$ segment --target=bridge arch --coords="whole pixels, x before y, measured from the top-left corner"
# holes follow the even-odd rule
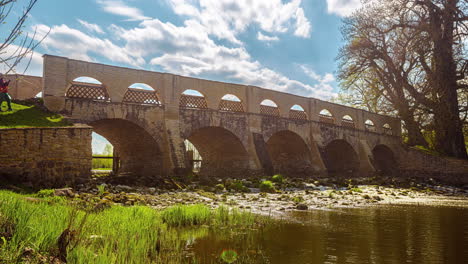
[[[202,93],[197,90],[190,89],[186,89],[181,95],[179,99],[179,105],[181,108],[198,109],[207,109],[208,105],[205,97]]]
[[[143,83],[135,83],[131,85],[130,85],[125,93],[122,102],[125,103],[148,104],[151,105],[161,105],[161,102],[158,95],[156,90],[151,86],[147,84]]]
[[[394,174],[397,170],[398,168],[398,164],[394,153],[391,148],[383,144],[379,144],[374,147],[372,151],[373,157],[373,164],[375,169],[381,173],[386,175],[390,175]]]
[[[335,174],[344,175],[353,174],[359,171],[360,162],[359,157],[352,145],[345,140],[341,139],[337,139],[332,141],[325,146],[323,150],[323,160],[327,169],[330,174]]]
[[[85,76],[81,76],[74,79],[70,83],[65,92],[65,96],[71,98],[90,99],[92,100],[110,102],[109,96],[104,84],[100,81],[92,77]]]
[[[130,174],[135,176],[146,175],[162,175],[163,171],[163,153],[158,141],[147,131],[142,127],[129,120],[114,118],[100,119],[89,123],[95,132],[107,139],[113,145],[116,154],[120,159],[120,168],[119,173]]]
[[[343,115],[341,122],[341,126],[352,128],[355,128],[355,123],[353,119],[350,115],[345,115],[344,117]]]
[[[245,146],[239,138],[234,133],[223,127],[206,126],[195,130],[185,139],[195,146],[202,159],[200,173],[206,175],[214,175],[220,177],[225,177],[234,176],[241,173],[249,168],[249,156]]]
[[[327,109],[322,109],[319,113],[319,121],[325,123],[334,124],[335,122],[335,118],[333,114]]]
[[[260,114],[268,115],[273,116],[279,117],[280,115],[280,110],[277,103],[272,100],[268,99],[264,99],[260,104]]]
[[[238,96],[231,94],[225,94],[221,99],[218,108],[220,111],[235,112],[245,112],[244,105],[242,101]]]
[[[306,112],[303,107],[297,104],[296,104],[292,106],[289,111],[289,118],[297,119],[302,120],[308,120],[308,116]]]
[[[386,123],[382,126],[383,130],[383,133],[389,135],[393,135],[393,130],[391,126],[387,123]]]
[[[368,118],[365,122],[365,128],[367,131],[376,132],[376,127],[374,121],[373,121],[369,119]]]
[[[311,152],[308,145],[300,135],[290,130],[282,130],[275,133],[268,138],[266,142],[267,149],[275,172],[283,173],[291,175],[303,174],[307,174],[312,170],[311,157]]]

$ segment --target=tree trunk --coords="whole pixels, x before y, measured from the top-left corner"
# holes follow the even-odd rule
[[[401,117],[405,124],[405,128],[407,129],[408,133],[408,140],[407,144],[410,146],[414,146],[419,145],[428,148],[429,146],[422,133],[418,123],[415,121],[413,116],[409,114],[407,114]]]
[[[435,146],[438,151],[446,155],[463,159],[468,159],[464,141],[462,122],[460,121],[457,93],[456,65],[454,60],[453,47],[454,37],[453,39],[454,25],[453,18],[456,17],[455,11],[458,0],[448,0],[443,11],[441,16],[438,14],[432,14],[431,22],[433,31],[431,35],[434,43],[434,88],[437,93],[437,104],[434,110],[435,140]]]

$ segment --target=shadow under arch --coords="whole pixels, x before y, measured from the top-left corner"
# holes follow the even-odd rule
[[[360,164],[359,158],[357,153],[354,149],[351,144],[346,141],[342,139],[338,139],[332,141],[326,145],[323,149],[322,153],[324,162],[329,174],[334,175],[341,175],[352,176],[356,174],[359,170]]]
[[[297,133],[287,130],[282,130],[274,134],[267,140],[266,145],[269,156],[275,173],[283,173],[293,177],[296,176],[307,176],[312,172],[311,153],[309,148],[304,140]]]
[[[373,165],[376,170],[382,174],[386,175],[390,175],[390,176],[396,173],[398,169],[398,164],[396,160],[394,152],[387,146],[382,144],[375,146],[372,151],[373,157]]]
[[[119,174],[126,174],[137,177],[141,177],[162,175],[163,171],[163,153],[157,141],[142,127],[130,121],[123,119],[101,119],[89,123],[95,132],[106,138],[114,147],[114,152],[120,159],[120,167]]]
[[[242,173],[249,169],[249,155],[240,139],[230,131],[221,127],[203,127],[193,131],[187,138],[188,141],[193,144],[198,151],[202,159],[201,164],[200,173],[204,175],[211,175],[219,177],[242,176]]]

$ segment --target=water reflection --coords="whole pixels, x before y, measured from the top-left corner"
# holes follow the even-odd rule
[[[238,259],[235,263],[376,263],[398,264],[403,263],[468,263],[468,209],[464,208],[433,207],[423,206],[388,206],[388,207],[353,209],[345,209],[334,211],[295,212],[290,214],[291,222],[280,221],[267,229],[237,232],[233,230],[223,230],[211,231],[205,236],[196,240],[190,249],[201,263],[224,263],[220,257],[224,249],[230,249],[236,252]]]

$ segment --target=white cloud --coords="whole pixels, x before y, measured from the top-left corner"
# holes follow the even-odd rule
[[[322,98],[328,98],[333,95],[332,88],[324,85],[325,90],[319,91],[320,86],[310,86],[294,80],[263,66],[260,62],[253,60],[244,47],[226,47],[215,43],[209,36],[202,25],[193,20],[186,21],[185,26],[178,27],[170,23],[164,23],[156,19],[141,22],[139,27],[128,30],[114,26],[115,34],[122,40],[126,42],[125,48],[129,53],[143,57],[152,56],[151,64],[160,66],[167,72],[197,77],[210,76],[221,76],[225,81],[229,81],[258,86],[271,89],[296,93],[306,96],[314,96]]]
[[[87,29],[92,32],[95,32],[99,34],[104,34],[104,32],[99,25],[91,23],[89,23],[83,20],[79,19],[77,19],[79,23]]]
[[[323,76],[317,73],[309,67],[305,65],[299,65],[305,74],[309,77],[316,83],[313,87],[316,90],[320,91],[326,97],[330,96],[330,95],[334,94],[332,85],[330,84],[335,81],[335,77],[331,73],[327,73]]]
[[[42,70],[43,72],[42,63],[42,54],[36,52],[30,51],[26,55],[9,74],[22,74],[38,76],[42,76]],[[10,56],[14,54],[18,54],[20,47],[11,43],[10,45],[3,49],[0,55],[0,61],[2,61]],[[3,62],[0,66],[0,73],[6,73],[7,69],[8,71],[10,66]]]
[[[260,32],[258,32],[257,37],[258,40],[263,41],[278,41],[279,39],[279,38],[275,36],[271,37],[272,36],[267,36],[263,34]]]
[[[290,28],[294,28],[294,35],[306,38],[310,36],[310,23],[304,14],[303,10],[300,6],[302,0],[292,0],[291,2],[283,4],[283,0],[219,0],[215,1],[205,0],[168,0],[176,14],[188,16],[206,28],[208,33],[221,39],[225,39],[235,44],[241,44],[237,37],[238,34],[244,32],[249,25],[256,24],[264,31],[270,33],[286,33]]]
[[[122,1],[120,0],[97,0],[96,2],[101,6],[103,10],[109,13],[122,16],[127,17],[132,21],[135,21],[149,19],[149,17],[143,15],[142,11],[140,9],[133,7],[129,6]]]
[[[109,40],[90,36],[76,29],[71,28],[66,25],[54,26],[51,28],[41,24],[36,26],[39,39],[49,32],[46,38],[42,42],[41,44],[45,49],[61,55],[76,59],[91,61],[93,61],[93,55],[100,55],[112,61],[117,62],[124,63],[135,66],[140,66],[145,63],[143,58],[131,54],[125,49],[116,45]]]
[[[332,13],[343,17],[351,15],[354,11],[362,6],[361,0],[327,0],[328,9],[328,13]]]

